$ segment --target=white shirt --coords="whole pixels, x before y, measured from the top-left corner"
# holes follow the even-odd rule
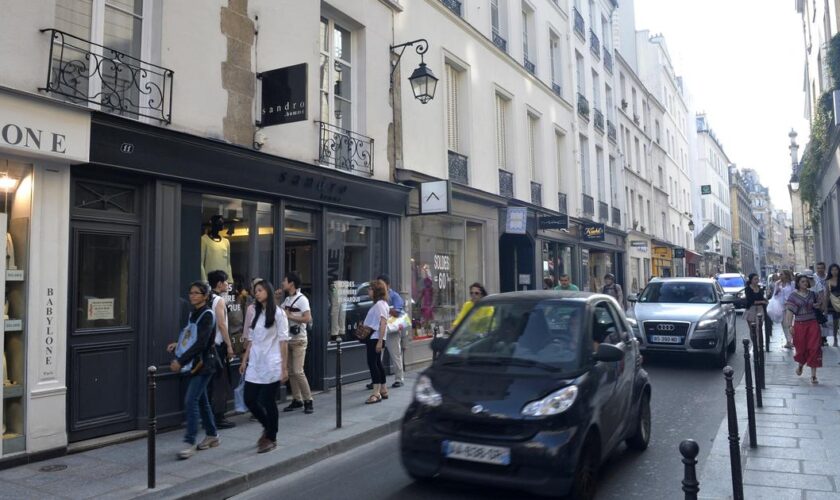
[[[298,290],[296,294],[287,297],[282,304],[282,308],[291,307],[298,310],[291,312],[296,315],[301,315],[307,311],[310,311],[310,304],[307,297]],[[300,334],[295,336],[296,337],[306,334],[306,323],[300,323],[289,320],[292,325],[298,325],[300,328]]]
[[[275,321],[271,328],[265,328],[265,314],[260,313],[255,327],[249,331],[250,348],[248,359],[248,364],[245,375],[245,381],[260,384],[269,384],[280,380],[284,361],[281,356],[280,347],[280,342],[289,340],[288,327],[288,320],[282,309],[276,308]]]
[[[215,345],[219,346],[223,343],[224,339],[219,325],[223,320],[227,327],[227,309],[226,304],[223,308],[223,317],[217,321],[216,331],[215,338]],[[216,307],[220,300],[224,305],[224,298],[219,295],[214,295],[211,306],[211,308],[215,315],[216,311]]]
[[[378,300],[371,308],[368,312],[364,321],[364,325],[373,329],[373,334],[369,337],[372,339],[379,339],[380,323],[380,318],[384,318],[387,320],[389,316],[390,306],[385,300]]]

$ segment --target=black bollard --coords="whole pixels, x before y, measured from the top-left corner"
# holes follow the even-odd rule
[[[757,444],[755,414],[753,395],[753,383],[752,370],[750,364],[750,341],[747,339],[743,339],[745,365],[746,387],[746,391],[748,418],[748,422],[750,443],[749,444],[751,448],[756,448]]]
[[[733,489],[733,500],[744,500],[739,438],[738,424],[735,403],[733,382],[734,370],[729,365],[723,369],[726,385],[725,394],[726,392],[728,425],[729,435],[731,473]]]
[[[757,323],[759,330],[757,333],[757,338],[760,342],[754,350],[753,355],[759,359],[758,370],[755,374],[755,378],[756,386],[761,388],[762,390],[766,389],[765,380],[765,365],[764,342],[764,315],[760,312],[757,316]]]
[[[679,446],[679,451],[683,457],[682,461],[684,465],[684,477],[682,481],[682,489],[685,493],[684,500],[697,500],[699,491],[699,483],[696,474],[696,466],[697,462],[696,458],[699,453],[699,445],[693,440],[689,439],[681,442]]]
[[[765,352],[770,352],[770,338],[772,335],[772,331],[773,325],[772,320],[769,320],[765,314],[764,318],[765,326],[764,330],[765,336]]]
[[[342,340],[341,336],[336,338],[336,418],[336,428],[342,428],[342,371],[341,364],[342,350],[341,346]]]
[[[759,328],[761,328],[761,316],[757,317],[755,330],[756,334],[754,337],[753,354],[752,358],[754,370],[753,370],[755,385],[755,405],[758,409],[763,407],[761,376],[762,371],[761,370],[762,357],[761,336],[759,333]]]
[[[156,487],[156,409],[155,400],[156,384],[155,377],[157,368],[153,365],[147,368],[148,415],[147,448],[147,485],[150,490]]]

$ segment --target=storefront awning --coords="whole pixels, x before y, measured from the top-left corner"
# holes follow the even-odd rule
[[[705,248],[705,246],[716,234],[721,228],[721,227],[711,222],[708,222],[703,229],[695,238],[695,248],[701,249]]]

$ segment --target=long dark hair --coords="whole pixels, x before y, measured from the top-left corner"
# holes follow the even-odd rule
[[[750,273],[747,280],[747,284],[751,286],[753,278],[758,276],[757,273]]]
[[[479,289],[479,290],[481,294],[482,298],[487,296],[488,295],[486,290],[482,284],[477,282],[475,282],[469,286],[468,290],[475,288]]]
[[[837,263],[833,263],[829,266],[827,274],[828,279],[830,279],[833,277],[832,272],[833,269],[836,268],[838,269],[838,280],[840,280],[840,265],[836,264]]]
[[[258,300],[255,301],[255,314],[251,326],[252,329],[256,328],[258,319],[261,313],[265,312],[265,327],[270,328],[274,325],[277,307],[274,294],[274,287],[268,280],[262,280],[257,282],[253,285],[254,291],[258,285],[266,291],[267,295],[265,311],[263,311],[264,307],[262,303]]]

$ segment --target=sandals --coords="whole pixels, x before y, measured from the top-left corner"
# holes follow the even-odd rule
[[[389,399],[389,393],[387,392],[380,392],[380,395],[381,399],[385,400]]]
[[[793,347],[794,346],[790,343],[786,343],[783,347],[785,349],[792,349]]]
[[[801,366],[798,366],[795,372],[797,376],[801,376],[803,372],[803,366],[799,365]]]
[[[365,402],[365,404],[373,404],[380,403],[383,399],[381,395],[372,394],[369,397]]]
[[[817,383],[818,385],[818,380],[816,376],[812,376],[811,379],[811,383],[816,385]]]

